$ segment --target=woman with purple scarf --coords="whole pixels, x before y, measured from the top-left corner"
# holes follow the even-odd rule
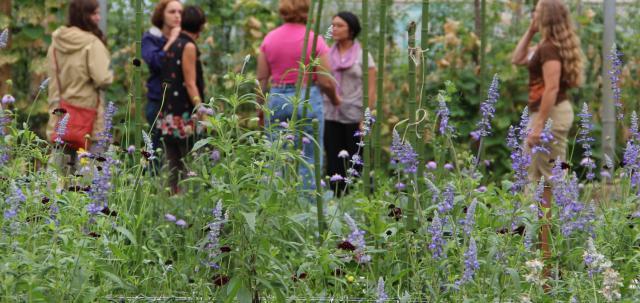
[[[327,97],[324,102],[325,114],[325,125],[324,142],[327,158],[327,175],[332,176],[336,174],[346,176],[348,167],[352,167],[349,159],[359,150],[357,145],[359,138],[353,135],[358,131],[363,120],[363,85],[362,80],[363,72],[362,68],[363,56],[362,48],[356,39],[361,30],[359,19],[351,12],[340,12],[332,19],[332,37],[335,42],[329,53],[332,67],[332,74],[336,80],[338,93],[342,99],[342,103],[338,106],[334,106]],[[368,76],[369,86],[369,108],[373,110],[376,98],[375,90],[376,66],[370,53],[368,59],[369,72]],[[341,193],[347,185],[343,182],[331,182],[331,187]],[[359,164],[356,169],[361,170]]]

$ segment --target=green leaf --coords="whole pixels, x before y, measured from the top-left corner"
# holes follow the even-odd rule
[[[130,231],[125,228],[121,226],[117,226],[115,229],[122,234],[128,239],[129,239],[132,245],[137,245],[137,242],[135,237]]]
[[[256,213],[254,212],[249,213],[241,212],[245,219],[247,224],[252,231],[255,232],[256,217]]]
[[[108,279],[117,284],[120,288],[128,290],[134,290],[134,288],[123,281],[121,278],[114,274],[108,271],[101,271],[102,274]]]
[[[251,293],[249,289],[243,285],[242,286],[238,292],[237,297],[238,301],[241,303],[249,303],[252,301],[252,297]]]
[[[209,138],[205,138],[200,140],[195,143],[192,149],[192,151],[196,151],[209,143]]]

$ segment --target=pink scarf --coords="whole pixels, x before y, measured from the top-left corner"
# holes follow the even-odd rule
[[[352,67],[356,62],[360,52],[362,51],[360,44],[355,40],[350,49],[342,57],[338,48],[338,43],[335,43],[332,47],[329,54],[332,66],[333,75],[337,83],[337,90],[339,94],[342,94],[340,87],[343,72]]]

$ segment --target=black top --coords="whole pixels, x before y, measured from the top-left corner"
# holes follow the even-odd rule
[[[192,38],[182,32],[166,53],[162,74],[163,82],[168,85],[166,89],[164,104],[162,111],[165,114],[172,114],[176,116],[184,116],[185,112],[190,115],[194,108],[192,104],[185,85],[181,62],[183,54],[184,48],[189,42],[193,43],[196,47],[197,56],[196,57],[196,84],[201,98],[204,99],[204,82],[202,66],[200,59],[200,53],[196,43]]]

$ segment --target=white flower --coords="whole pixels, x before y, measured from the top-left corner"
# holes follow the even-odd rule
[[[349,157],[349,153],[345,150],[341,150],[338,154],[338,157],[341,158],[347,158]]]
[[[611,268],[607,268],[604,272],[603,277],[603,281],[602,290],[600,291],[607,301],[610,302],[621,299],[621,294],[619,290],[619,287],[623,286],[622,280],[618,272]]]

